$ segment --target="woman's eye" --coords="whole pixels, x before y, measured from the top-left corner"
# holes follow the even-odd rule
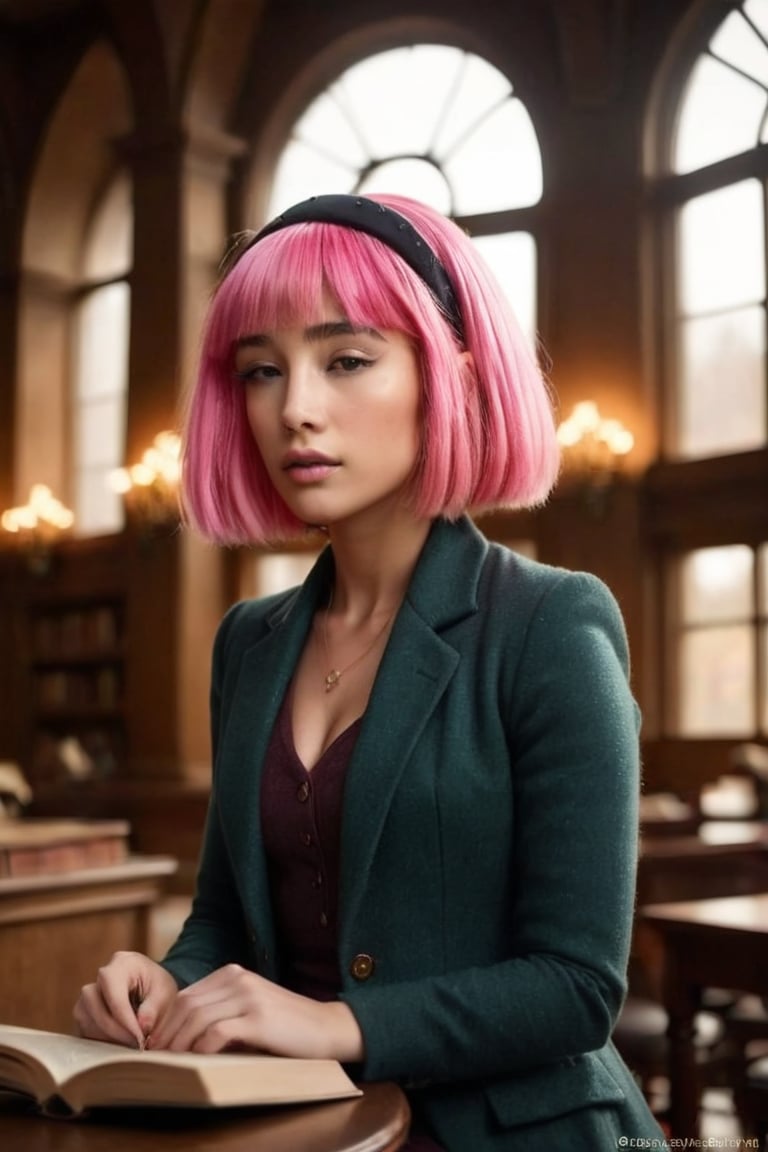
[[[234,375],[236,379],[249,383],[264,380],[272,379],[280,375],[280,371],[278,367],[272,364],[250,364],[241,369],[235,369]]]
[[[369,366],[373,362],[369,359],[361,356],[346,355],[336,357],[331,363],[330,368],[345,373],[355,372]]]

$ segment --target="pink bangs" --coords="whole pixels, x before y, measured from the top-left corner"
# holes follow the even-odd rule
[[[418,329],[413,317],[434,307],[429,290],[383,243],[353,230],[333,225],[300,224],[265,238],[246,251],[217,291],[209,322],[210,353],[213,357],[230,358],[233,339],[249,332],[264,332],[292,326],[306,326],[322,321],[326,296],[331,294],[350,323],[399,330],[416,337]]]

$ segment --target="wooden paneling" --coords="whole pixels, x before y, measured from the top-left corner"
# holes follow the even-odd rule
[[[0,1021],[68,1033],[72,1028],[72,1008],[82,985],[94,979],[97,968],[119,949],[146,951],[148,943],[149,913],[176,867],[171,858],[138,858],[110,868],[85,870],[59,875],[0,879]]]

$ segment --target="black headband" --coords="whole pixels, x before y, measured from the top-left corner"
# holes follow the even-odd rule
[[[315,222],[336,224],[369,234],[382,242],[398,254],[425,283],[459,337],[463,342],[463,321],[454,289],[446,270],[429,245],[408,220],[393,209],[367,198],[343,194],[328,194],[313,197],[289,208],[259,231],[247,247],[275,232],[298,223]]]

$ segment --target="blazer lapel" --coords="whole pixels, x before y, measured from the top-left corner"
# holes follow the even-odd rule
[[[341,893],[342,934],[354,922],[391,800],[415,746],[427,722],[449,684],[459,662],[459,652],[439,635],[439,631],[477,610],[477,584],[488,544],[467,518],[456,524],[436,520],[420,557],[381,662],[361,731],[348,770],[345,786],[341,860]]]
[[[260,814],[260,792],[264,760],[277,716],[318,604],[326,597],[333,568],[331,549],[325,549],[296,595],[281,603],[267,619],[268,632],[244,652],[229,712],[233,720],[222,739],[221,760],[229,769],[220,790],[219,801],[223,827],[227,829],[229,849],[240,879],[244,908],[251,910],[265,949],[273,957],[276,951],[267,870]]]

